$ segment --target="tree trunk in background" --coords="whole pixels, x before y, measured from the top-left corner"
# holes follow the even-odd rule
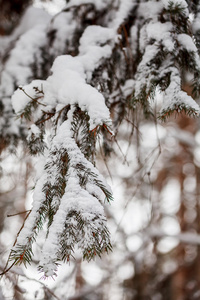
[[[3,0],[0,0],[0,35],[9,35],[20,20],[21,16],[25,10],[32,2],[32,0],[11,0],[7,1]]]

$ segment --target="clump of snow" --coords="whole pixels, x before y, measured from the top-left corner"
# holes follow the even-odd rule
[[[7,87],[10,83],[10,92],[12,95],[14,86],[13,81],[16,81],[17,86],[27,84],[28,80],[32,77],[32,71],[30,65],[35,63],[36,57],[36,53],[40,52],[41,47],[46,44],[46,25],[41,25],[39,24],[21,35],[15,46],[10,53],[10,56],[4,68],[1,79],[2,85]]]
[[[81,61],[83,65],[88,78],[90,79],[93,71],[96,68],[101,64],[102,59],[108,58],[110,57],[112,53],[112,49],[114,45],[115,41],[117,35],[115,30],[111,28],[105,28],[101,26],[97,26],[93,25],[94,26],[88,26],[85,30],[80,40],[79,53],[80,53],[78,57],[77,58]]]
[[[113,22],[112,24],[113,28],[117,29],[124,21],[127,17],[133,8],[133,7],[137,5],[131,0],[122,0],[124,1],[120,1],[120,6],[117,12]]]
[[[134,80],[132,79],[128,79],[130,80],[127,80],[122,88],[122,93],[123,91],[124,97],[125,97],[129,96],[132,92],[133,94]]]
[[[33,80],[30,84],[26,85],[22,88],[23,87],[18,88],[14,93],[11,99],[12,103],[12,105],[16,113],[17,114],[24,110],[28,103],[34,99],[38,98],[37,97],[37,94],[34,88],[35,87],[42,88],[42,90],[45,86],[46,82],[42,80]]]
[[[182,45],[181,46],[189,52],[197,52],[197,48],[192,38],[192,37],[187,34],[185,34],[181,33],[183,34],[178,34],[177,37],[178,42]]]
[[[147,34],[148,39],[154,39],[159,41],[165,38],[166,35],[169,36],[170,32],[172,29],[172,23],[170,22],[163,23],[157,22],[156,23],[150,22],[147,26],[146,28]]]
[[[34,124],[33,123],[30,127],[30,130],[35,136],[39,136],[41,132],[42,131],[38,128],[39,127]]]
[[[35,80],[31,83],[23,87],[24,93],[20,88],[12,95],[12,102],[15,112],[18,113],[22,111],[31,100],[37,98],[37,93],[34,88],[42,89],[44,93],[44,97],[38,101],[45,106],[46,111],[50,110],[55,107],[58,112],[57,105],[61,105],[76,104],[84,111],[87,111],[90,118],[90,128],[92,131],[95,127],[104,123],[110,123],[110,116],[108,108],[106,107],[104,98],[102,94],[98,92],[95,88],[85,82],[85,77],[84,66],[78,58],[67,55],[63,55],[56,58],[52,67],[53,74],[45,81],[39,80]]]
[[[65,8],[66,4],[66,1],[64,0],[52,0],[49,2],[37,0],[34,0],[34,4],[33,2],[34,7],[41,8],[39,9],[44,9],[50,13],[50,14],[55,15],[55,14],[60,12],[61,10]]]
[[[200,112],[200,108],[198,104],[193,100],[191,96],[187,95],[187,93],[181,90],[181,85],[179,72],[176,68],[172,68],[171,81],[170,85],[168,87],[163,94],[163,105],[161,111],[166,111],[172,109],[173,111],[174,107],[186,107],[187,109],[191,109],[195,111],[195,112],[199,114]]]
[[[200,31],[200,14],[199,12],[196,16],[196,17],[192,24],[192,28],[194,33],[198,33],[196,32]]]
[[[104,46],[108,41],[112,41],[115,37],[116,33],[114,29],[110,28],[103,27],[98,25],[91,25],[93,26],[88,26],[85,30],[80,40],[80,44],[79,49],[81,55],[82,55],[88,52],[89,47],[94,46]]]
[[[60,103],[65,104],[78,104],[83,111],[87,111],[90,117],[90,128],[91,130],[105,122],[106,124],[110,120],[108,107],[106,107],[104,97],[94,88],[85,82],[85,76],[83,64],[77,58],[69,56],[59,56],[55,61],[52,68],[53,74],[46,80],[49,85],[48,94],[46,94],[44,98],[44,102],[48,102],[49,97]]]
[[[173,27],[171,22],[162,23],[160,22],[151,22],[146,26],[147,38],[149,40],[154,39],[157,41],[162,41],[163,45],[167,48],[168,51],[173,51],[174,47],[174,42],[172,41],[171,32]]]
[[[85,74],[83,66],[77,59],[76,57],[73,57],[69,55],[63,55],[56,58],[51,69],[52,72],[55,77],[54,80],[57,78],[58,83],[61,79],[61,78],[65,79],[65,75],[68,79],[74,80],[76,79],[78,73],[79,77],[79,81],[77,82],[84,82],[85,78]],[[52,78],[53,76],[52,77],[50,76],[49,78]],[[70,74],[67,73],[70,72]]]
[[[55,30],[56,34],[53,40],[51,48],[49,50],[51,55],[52,53],[53,57],[55,57],[63,53],[70,51],[71,44],[73,43],[73,35],[76,29],[77,25],[76,19],[74,18],[72,13],[69,10],[68,12],[64,12],[60,13],[53,18],[50,24],[48,33],[52,34]]]
[[[163,4],[159,1],[160,2],[151,1],[147,1],[149,2],[140,3],[138,10],[137,9],[138,16],[143,18],[147,20],[150,19],[154,18],[156,16],[161,12],[163,8]]]

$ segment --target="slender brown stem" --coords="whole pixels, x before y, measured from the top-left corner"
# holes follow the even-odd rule
[[[13,214],[8,214],[7,217],[11,217],[16,216],[22,214],[24,214],[30,212],[30,210],[25,210],[27,211],[20,212]]]

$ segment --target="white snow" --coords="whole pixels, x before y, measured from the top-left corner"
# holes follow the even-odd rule
[[[15,28],[13,33],[11,34],[13,35],[5,36],[0,36],[0,53],[6,51],[6,49],[9,49],[11,43],[12,43],[16,40],[22,35],[26,32],[32,29],[36,26],[46,24],[50,21],[50,17],[47,12],[41,9],[35,8],[31,6],[26,9],[26,10],[20,21],[19,25]]]
[[[166,47],[168,51],[173,51],[174,47],[174,43],[171,36],[172,27],[172,23],[168,22],[164,23],[158,22],[151,22],[146,26],[147,38],[148,40],[153,39],[160,42],[161,40],[162,42],[162,44]]]
[[[112,27],[116,29],[122,24],[129,14],[135,5],[134,1],[130,0],[122,0],[124,1],[120,1],[120,6],[118,10],[117,11],[116,15],[112,24]]]
[[[15,78],[17,82],[15,83],[18,85],[23,85],[27,83],[29,78],[32,76],[32,72],[29,66],[34,63],[36,54],[45,43],[46,41],[46,25],[41,25],[39,24],[20,36],[19,40],[16,43],[16,45],[10,53],[10,57],[5,66],[5,71],[12,79]]]
[[[162,11],[163,7],[163,6],[162,2],[149,1],[147,2],[140,3],[138,10],[137,9],[138,16],[142,17],[147,20],[149,19],[153,19],[153,18],[157,17],[158,14]]]
[[[200,13],[198,13],[195,19],[192,24],[192,28],[194,33],[197,33],[200,29]]]
[[[104,8],[107,7],[107,4],[108,6],[110,1],[111,3],[111,0],[94,0],[91,2],[90,0],[90,2],[87,0],[71,0],[69,4],[66,5],[66,9],[67,8],[74,6],[77,6],[83,4],[87,4],[91,3],[95,5],[95,7],[99,10]]]
[[[172,28],[172,23],[170,22],[163,23],[159,22],[149,22],[146,28],[147,34],[148,39],[154,39],[159,41],[166,38],[169,38],[170,34],[170,30],[171,31],[173,27]]]
[[[55,31],[56,33],[55,37],[53,40],[52,46],[50,47],[49,52],[55,57],[66,52],[66,51],[70,51],[71,47],[72,46],[73,47],[74,45],[71,45],[74,32],[76,30],[77,24],[76,20],[71,13],[72,12],[62,12],[57,15],[53,18],[52,19],[50,24],[49,25],[49,32]]]
[[[112,52],[112,48],[114,45],[117,35],[114,29],[109,28],[105,28],[101,26],[96,26],[92,25],[94,26],[88,26],[85,30],[80,40],[79,53],[80,53],[77,59],[79,59],[83,65],[88,79],[90,79],[93,71],[96,68],[101,64],[102,59],[108,58],[111,56]]]
[[[34,132],[35,135],[39,135],[41,131],[39,130],[41,129],[37,128],[39,127],[34,124],[32,124],[30,128],[33,134]]]
[[[184,48],[189,52],[197,52],[197,48],[192,38],[192,37],[187,34],[178,34],[177,39],[179,43],[180,43],[183,48]]]
[[[30,97],[35,98],[37,97],[34,87],[42,88],[44,92],[44,98],[38,101],[44,105],[48,105],[46,108],[47,112],[52,107],[56,108],[57,104],[59,105],[78,104],[83,111],[87,111],[90,117],[90,128],[92,131],[95,127],[104,123],[110,124],[111,122],[108,108],[106,107],[104,97],[93,87],[85,82],[85,76],[83,64],[76,58],[68,55],[64,55],[56,58],[52,67],[53,74],[46,81],[39,80],[35,80],[30,84],[23,87],[26,93],[18,89],[12,97],[12,103],[16,113],[18,113],[24,109],[27,104],[31,101]],[[26,94],[30,96],[29,98]]]
[[[37,95],[34,89],[34,87],[43,88],[45,87],[46,82],[41,80],[33,80],[30,84],[23,86],[24,93],[21,89],[23,87],[18,88],[14,93],[11,99],[13,107],[16,113],[17,114],[24,110],[28,103],[32,101],[32,99],[38,98],[37,97]],[[40,101],[42,101],[41,99]]]
[[[199,105],[193,100],[191,96],[187,95],[187,93],[181,90],[181,85],[179,71],[174,67],[172,70],[171,78],[171,82],[169,86],[165,91],[163,95],[163,105],[161,111],[169,110],[174,108],[174,106],[179,106],[180,104],[180,108],[183,105],[188,109],[192,108],[194,110],[199,114],[200,110]]]
[[[64,195],[60,200],[59,208],[56,213],[52,224],[49,230],[49,234],[44,244],[43,251],[43,255],[40,264],[44,268],[45,276],[53,276],[55,272],[56,266],[53,262],[56,261],[60,251],[60,247],[59,238],[62,234],[65,227],[65,222],[77,222],[74,218],[70,219],[66,217],[71,211],[75,211],[80,214],[85,221],[88,222],[88,226],[93,225],[93,230],[98,229],[98,220],[105,221],[103,206],[101,204],[98,199],[90,194],[91,188],[85,190],[80,185],[76,165],[80,163],[93,172],[100,181],[102,179],[103,184],[107,187],[107,185],[102,177],[90,162],[88,162],[76,144],[72,136],[71,125],[74,108],[68,112],[68,120],[63,123],[60,127],[57,134],[52,141],[52,151],[55,151],[57,148],[62,149],[66,149],[69,157],[69,168],[67,178],[67,183]],[[91,238],[92,234],[86,225],[85,232],[85,240],[80,242],[81,248],[88,243],[91,243]],[[69,246],[74,244],[73,238],[67,231],[66,234],[69,238],[65,241]],[[53,185],[56,175],[56,169],[51,179]],[[93,221],[94,216],[98,216],[97,221]],[[37,191],[35,191],[34,197],[37,198]],[[51,160],[51,156],[47,161]]]

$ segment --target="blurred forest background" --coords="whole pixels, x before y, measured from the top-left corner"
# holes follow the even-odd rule
[[[105,207],[113,248],[112,252],[89,263],[81,261],[78,256],[71,263],[60,266],[56,280],[41,280],[37,268],[43,240],[42,232],[34,248],[34,261],[27,269],[16,266],[6,273],[0,281],[0,300],[8,299],[23,300],[41,299],[98,300],[187,300],[200,299],[200,140],[199,119],[188,116],[187,111],[180,113],[174,110],[165,123],[155,117],[160,108],[162,94],[157,88],[154,100],[149,99],[151,114],[141,105],[135,110],[129,110],[125,104],[131,93],[129,88],[127,94],[120,89],[116,78],[121,71],[123,76],[135,73],[141,57],[138,53],[137,45],[131,43],[131,26],[135,24],[141,28],[147,22],[132,12],[119,29],[121,36],[121,48],[115,51],[115,72],[110,68],[113,86],[110,93],[115,100],[110,106],[115,135],[107,142],[100,138],[97,148],[97,167],[111,185],[114,195],[114,200],[109,207]],[[62,54],[77,55],[79,38],[86,27],[95,24],[102,24],[110,18],[108,11],[117,10],[118,1],[112,1],[102,9],[97,9],[93,2],[79,1],[72,7],[74,18],[71,22],[77,23],[72,30],[74,34],[65,29],[65,16],[69,23],[69,8],[60,12],[67,3],[47,1],[0,0],[0,34],[1,76],[1,96],[4,101],[0,103],[1,132],[0,137],[1,166],[0,173],[0,269],[3,271],[11,248],[22,223],[31,207],[35,157],[31,158],[28,149],[23,144],[26,135],[22,125],[20,138],[14,129],[16,125],[11,124],[13,112],[9,105],[5,105],[19,84],[21,74],[19,69],[10,79],[9,77],[5,88],[5,69],[15,67],[11,60],[12,50],[17,47],[18,38],[27,32],[43,19],[51,19],[47,34],[48,44],[43,47],[38,46],[38,52],[30,62],[31,76],[27,74],[27,84],[34,78],[46,78],[55,57]],[[198,1],[190,1],[191,23],[198,15]],[[104,66],[98,69],[93,77],[94,86],[100,84]],[[182,88],[191,96],[192,90],[184,73]],[[37,7],[51,8],[50,14],[57,8],[56,15],[48,16]],[[123,54],[125,64],[130,66],[119,72],[122,62],[118,52]],[[21,62],[21,71],[26,72],[25,67]],[[27,48],[31,46],[27,37]]]

